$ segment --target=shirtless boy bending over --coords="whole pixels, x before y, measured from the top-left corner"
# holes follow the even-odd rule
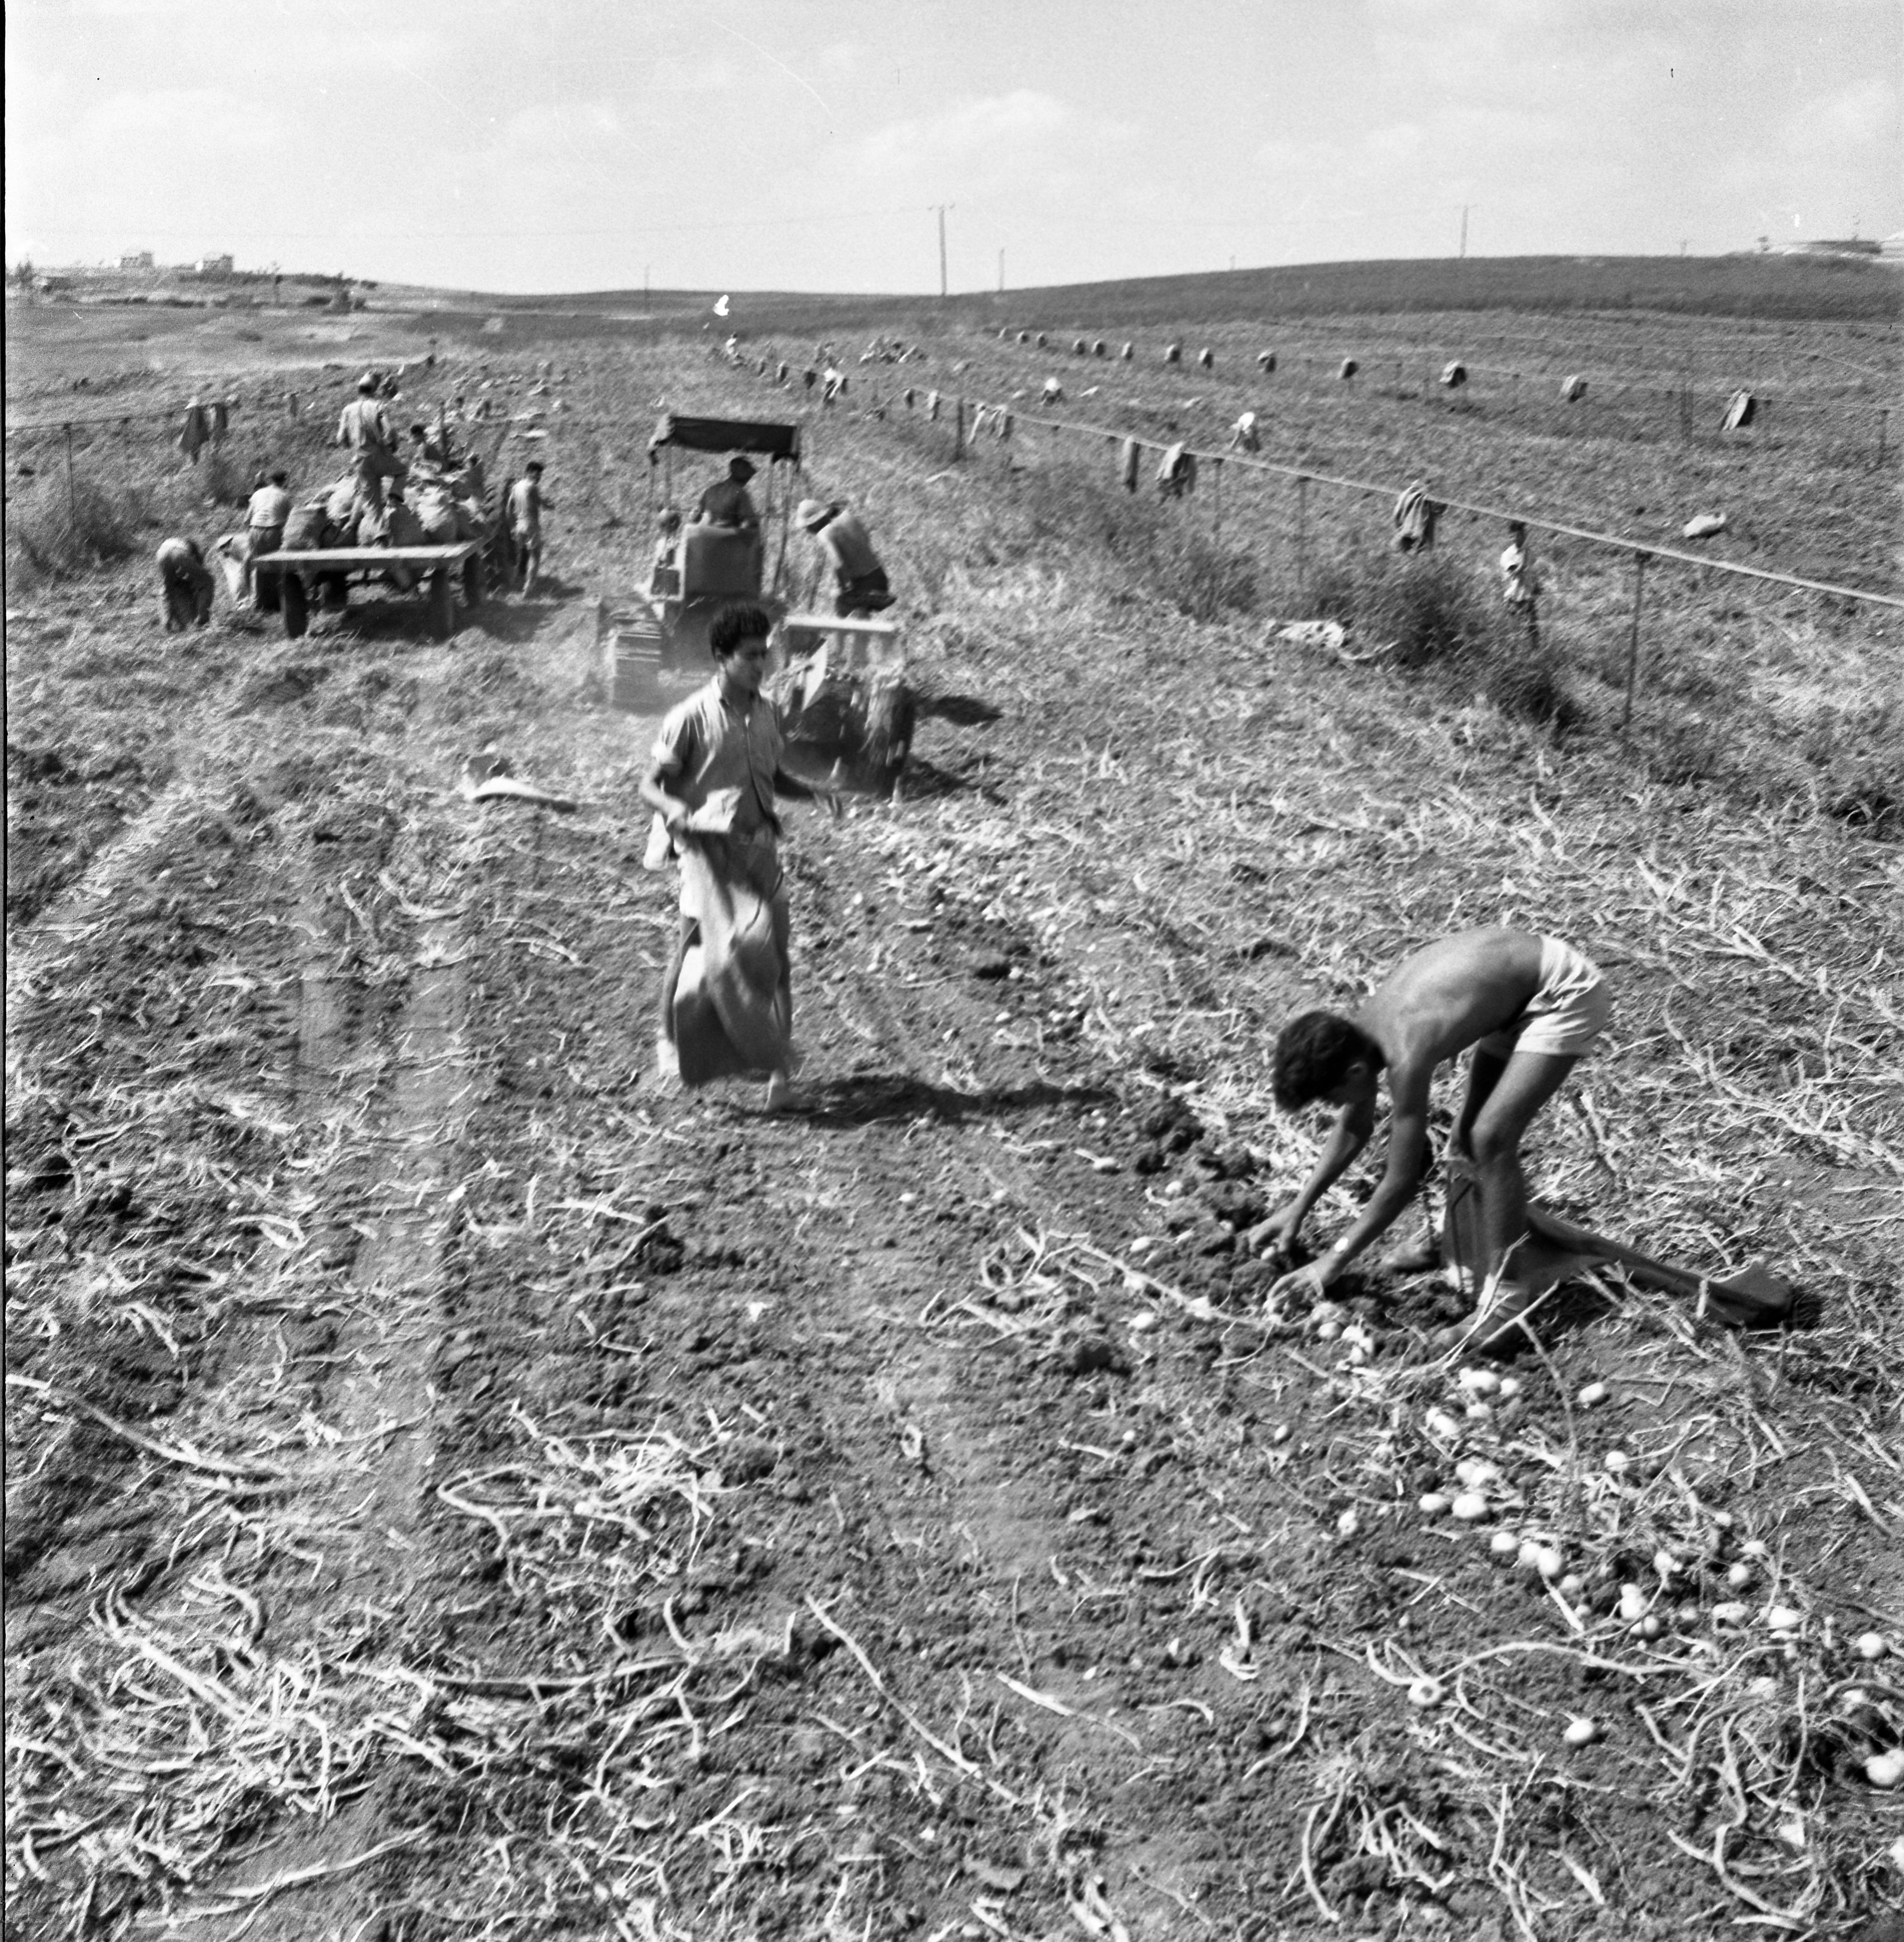
[[[1611,998],[1598,967],[1563,941],[1498,927],[1467,930],[1429,945],[1398,966],[1351,1019],[1318,1010],[1293,1018],[1278,1036],[1274,1067],[1274,1097],[1286,1112],[1320,1099],[1339,1109],[1317,1166],[1297,1196],[1265,1226],[1272,1252],[1290,1253],[1309,1210],[1366,1146],[1373,1128],[1380,1077],[1387,1073],[1391,1120],[1382,1178],[1357,1218],[1321,1257],[1275,1282],[1269,1297],[1322,1291],[1404,1211],[1432,1165],[1427,1126],[1431,1078],[1440,1063],[1474,1048],[1466,1091],[1451,1150],[1470,1162],[1478,1179],[1489,1287],[1468,1339],[1482,1347],[1511,1338],[1531,1298],[1511,1280],[1511,1251],[1526,1232],[1526,1190],[1518,1152],[1525,1131],[1606,1024]]]

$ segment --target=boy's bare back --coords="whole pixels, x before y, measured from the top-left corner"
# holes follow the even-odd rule
[[[1437,1066],[1522,1015],[1541,985],[1542,941],[1537,935],[1501,927],[1486,926],[1440,939],[1403,961],[1373,994],[1354,1021],[1382,1047],[1392,1097],[1425,1086]]]

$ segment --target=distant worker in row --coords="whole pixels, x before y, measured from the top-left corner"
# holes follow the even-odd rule
[[[840,504],[810,498],[801,501],[795,513],[796,522],[816,540],[825,564],[831,565],[836,580],[836,614],[841,617],[860,617],[883,611],[895,604],[887,573],[875,552],[863,519]]]

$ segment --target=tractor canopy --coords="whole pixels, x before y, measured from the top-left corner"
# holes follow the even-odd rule
[[[649,445],[650,464],[655,463],[664,446],[711,454],[742,453],[765,455],[771,462],[785,461],[797,466],[800,456],[800,428],[799,425],[683,416],[670,412],[660,416]]]

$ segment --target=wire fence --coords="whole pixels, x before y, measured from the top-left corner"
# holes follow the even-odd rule
[[[1284,537],[1293,550],[1298,596],[1306,603],[1312,571],[1311,495],[1327,493],[1395,505],[1411,489],[1407,482],[1373,480],[1271,461],[1242,450],[1208,449],[1108,425],[1086,424],[1024,411],[1014,400],[996,403],[913,383],[863,406],[840,395],[832,405],[864,424],[903,414],[941,439],[953,463],[972,463],[989,447],[1006,455],[1031,431],[1109,467],[1116,481],[1134,491],[1167,453],[1190,460],[1195,491],[1168,494],[1188,510],[1192,499],[1208,505],[1212,538],[1220,541],[1226,515],[1225,475],[1286,482],[1294,498],[1282,523]],[[1639,688],[1648,568],[1656,564],[1693,570],[1705,580],[1714,576],[1842,600],[1887,612],[1904,609],[1904,597],[1765,567],[1716,559],[1676,546],[1619,535],[1520,507],[1436,495],[1431,504],[1437,516],[1453,511],[1583,544],[1630,564],[1631,577],[1619,654],[1622,733],[1630,724]],[[735,361],[736,369],[779,386],[799,376],[778,360],[760,358]],[[830,401],[816,400],[823,416]]]

